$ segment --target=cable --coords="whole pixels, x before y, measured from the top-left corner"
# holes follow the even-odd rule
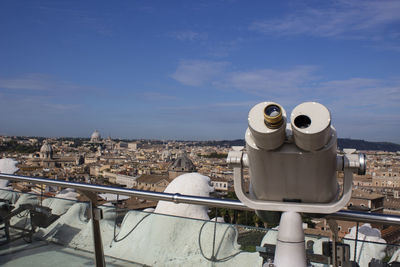
[[[202,256],[207,260],[213,262],[224,262],[229,260],[235,257],[244,251],[240,251],[229,256],[219,259],[215,258],[218,254],[222,244],[222,240],[224,240],[225,236],[226,235],[229,228],[232,228],[237,234],[237,229],[235,228],[231,225],[230,224],[228,228],[226,228],[222,237],[216,253],[214,254],[215,243],[216,229],[216,222],[217,218],[215,218],[214,230],[213,245],[213,252],[211,257],[209,258],[205,256],[201,245],[201,236],[204,226],[210,221],[205,221],[201,227],[199,232],[198,243],[200,250]]]
[[[118,212],[118,208],[119,194],[117,194],[117,200],[115,208],[115,217],[114,221],[113,234],[113,242],[116,238],[116,228],[117,222]],[[110,243],[110,247],[112,247],[112,243]]]
[[[215,217],[214,224],[213,239],[212,255],[212,259],[215,260],[215,253],[214,255],[215,250],[215,246],[216,230],[216,226],[217,222],[218,212],[217,208],[215,208]]]
[[[29,212],[29,210],[25,210],[25,213],[23,214],[21,214],[22,212],[15,215],[17,218],[23,218],[28,216]]]
[[[114,236],[113,241],[118,242],[119,242],[123,240],[131,234],[139,225],[142,221],[150,215],[152,214],[149,214],[151,213],[147,214],[139,220],[139,221],[125,236],[118,240],[117,239],[118,236]]]
[[[31,221],[32,219],[30,218],[31,226],[31,230],[29,231],[32,231],[28,234],[30,234],[30,240],[29,238],[28,240],[24,238],[26,237],[23,232],[22,235],[22,239],[27,243],[32,243],[32,237],[31,235],[33,230],[32,221]],[[28,217],[26,214],[24,225],[22,228],[26,229],[28,222]],[[27,212],[30,214],[30,213],[28,210]]]
[[[117,240],[119,233],[117,236],[116,234],[117,216],[117,208],[116,206],[116,211],[114,225],[114,229],[113,240],[111,241],[118,242],[119,242],[123,240],[129,236],[139,225],[142,221],[150,215],[152,214],[150,213],[146,214],[145,216],[140,219],[137,223],[125,236],[118,240],[118,238]],[[119,196],[119,195],[117,195],[117,202],[118,204]],[[112,247],[112,243],[111,242],[110,247]]]
[[[214,262],[224,262],[229,260],[235,257],[241,253],[244,251],[240,251],[229,256],[219,259],[216,257],[221,249],[222,241],[225,237],[229,228],[232,228],[237,234],[237,229],[235,228],[231,225],[230,224],[228,228],[226,228],[217,249],[216,253],[214,254],[215,250],[216,240],[216,230],[217,218],[215,218],[213,238],[213,244],[212,255],[210,258],[206,257],[203,251],[201,244],[201,236],[204,226],[210,221],[205,221],[201,227],[199,232],[198,243],[202,257],[209,261]],[[119,235],[116,235],[117,215],[117,207],[116,209],[116,213],[114,227],[114,234],[113,241],[115,242],[119,242],[123,240],[129,236],[139,225],[143,220],[152,214],[153,213],[149,213],[142,217],[136,224],[126,235],[119,239],[117,239]],[[118,201],[119,195],[117,195],[117,203]],[[111,242],[110,247],[112,247],[112,243]]]

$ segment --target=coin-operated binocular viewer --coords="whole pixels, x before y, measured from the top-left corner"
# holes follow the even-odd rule
[[[331,124],[331,118],[329,110],[324,106],[315,102],[305,102],[295,107],[290,116],[290,125],[287,121],[287,116],[285,111],[279,104],[271,102],[265,102],[255,105],[250,111],[248,117],[248,128],[245,135],[246,147],[246,152],[237,150],[229,152],[227,161],[234,169],[234,183],[236,195],[242,203],[262,214],[260,211],[283,211],[280,223],[274,262],[275,266],[306,266],[306,259],[304,241],[304,235],[300,213],[317,213],[326,214],[333,213],[345,207],[351,197],[353,173],[365,174],[366,166],[365,154],[350,154],[338,155],[336,130]],[[249,194],[244,189],[243,167],[248,167],[250,176],[249,187]],[[341,192],[337,178],[337,171],[344,171],[343,188]]]

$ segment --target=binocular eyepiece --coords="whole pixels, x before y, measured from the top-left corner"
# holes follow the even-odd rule
[[[239,199],[248,206],[256,210],[270,210],[329,213],[340,210],[351,197],[352,173],[365,174],[366,161],[364,154],[357,155],[352,151],[345,151],[345,155],[337,155],[337,141],[336,130],[331,124],[331,116],[329,110],[321,104],[316,102],[305,102],[295,107],[290,114],[290,123],[287,123],[287,117],[285,109],[280,105],[274,102],[263,102],[253,106],[248,115],[248,128],[245,135],[246,147],[245,151],[234,150],[229,153],[227,160],[234,168],[235,191]],[[248,167],[250,176],[249,193],[245,193],[242,186],[243,178],[242,167]],[[340,189],[337,178],[337,171],[344,171],[343,193],[340,197]]]
[[[250,110],[248,118],[248,129],[245,136],[250,174],[251,194],[258,200],[272,200],[286,202],[326,203],[331,201],[337,197],[338,185],[336,178],[336,156],[337,144],[336,131],[331,125],[331,118],[329,110],[321,104],[314,102],[305,102],[295,107],[290,115],[290,123],[287,123],[287,117],[285,109],[280,105],[274,102],[263,102],[256,105]]]
[[[291,124],[286,126],[286,112],[279,104],[272,102],[264,102],[253,107],[249,114],[249,128],[258,146],[264,149],[270,150],[278,148],[285,142],[286,136],[286,129],[293,132],[293,138],[296,145],[301,149],[307,151],[315,151],[320,149],[327,144],[332,135],[331,118],[329,110],[324,106],[315,102],[306,102],[299,105],[294,108],[291,114]],[[263,115],[260,114],[262,109]]]
[[[280,127],[283,124],[282,109],[278,104],[270,104],[266,106],[264,110],[264,121],[267,127],[271,129],[276,129]]]

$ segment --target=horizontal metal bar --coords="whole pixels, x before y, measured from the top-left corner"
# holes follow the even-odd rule
[[[335,213],[327,215],[326,218],[331,218],[336,220],[353,221],[371,223],[375,223],[391,225],[400,225],[400,216],[386,214],[372,213],[362,212],[356,211],[342,210]]]
[[[143,199],[168,201],[178,203],[194,204],[214,207],[234,209],[237,210],[252,210],[239,201],[238,200],[224,199],[217,199],[213,198],[196,196],[166,193],[122,188],[91,184],[80,183],[63,181],[44,178],[30,177],[7,174],[0,174],[0,179],[4,179],[37,184],[43,184],[63,187],[64,188],[73,188],[77,190],[124,195],[138,197]],[[400,216],[383,214],[361,212],[345,210],[343,210],[327,215],[322,215],[331,219],[360,222],[377,223],[391,225],[400,225]]]
[[[117,194],[121,195],[134,196],[140,198],[152,200],[160,200],[178,203],[195,204],[215,207],[242,210],[252,210],[239,201],[227,199],[218,199],[206,197],[186,195],[182,195],[178,193],[165,193],[141,190],[121,188],[100,185],[71,182],[43,178],[22,176],[0,173],[0,179],[4,179],[37,184],[43,184],[55,186],[59,186],[65,188],[72,188],[77,190],[86,191]]]

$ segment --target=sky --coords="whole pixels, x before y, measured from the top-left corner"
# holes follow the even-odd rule
[[[326,106],[331,112],[333,126],[337,129],[338,137],[400,143],[400,1],[341,0],[337,1],[139,1],[131,0],[99,1],[36,1],[4,0],[0,2],[0,135],[89,137],[96,128],[103,137],[142,139],[222,140],[243,138],[247,125],[247,115],[252,106],[262,101],[273,101],[282,105],[288,114],[297,105],[306,101],[316,101]]]

